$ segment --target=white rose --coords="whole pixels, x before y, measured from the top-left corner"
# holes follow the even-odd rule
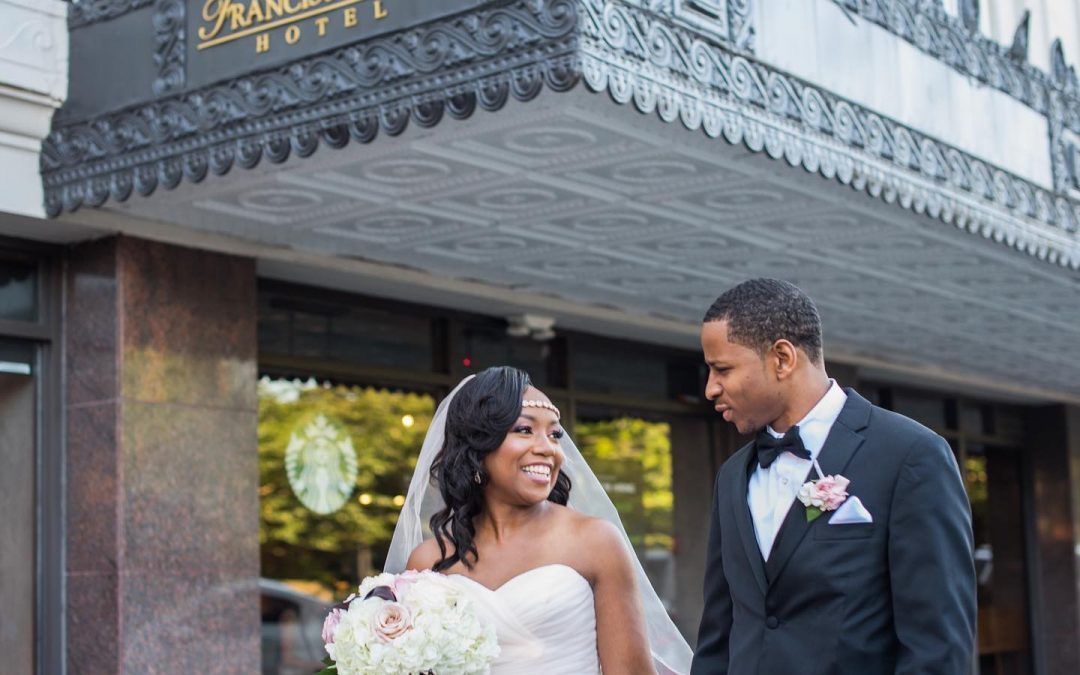
[[[797,494],[798,499],[807,507],[812,506],[812,500],[813,488],[812,484],[808,482],[803,484],[800,488]]]

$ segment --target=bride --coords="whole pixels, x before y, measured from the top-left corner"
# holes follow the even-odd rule
[[[688,673],[692,652],[667,615],[638,562],[611,501],[560,424],[560,412],[542,392],[532,386],[525,372],[500,366],[466,379],[440,404],[427,435],[394,536],[384,571],[429,570],[444,573],[470,595],[497,630],[501,653],[491,670],[494,675],[537,673],[556,675],[671,673]]]

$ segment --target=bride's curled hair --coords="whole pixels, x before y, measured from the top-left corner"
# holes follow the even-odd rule
[[[475,519],[482,513],[484,506],[484,486],[488,480],[483,462],[487,455],[499,448],[521,413],[525,390],[532,385],[529,376],[518,369],[503,366],[486,369],[462,386],[450,403],[447,412],[444,444],[431,466],[431,477],[439,488],[445,507],[430,518],[430,526],[440,549],[440,560],[432,567],[436,571],[443,571],[460,562],[471,569],[478,557],[475,541]],[[568,502],[572,481],[561,470],[547,500],[563,505]]]

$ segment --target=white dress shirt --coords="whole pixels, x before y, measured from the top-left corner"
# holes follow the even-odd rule
[[[759,547],[764,559],[768,559],[776,536],[803,483],[807,480],[815,459],[821,450],[832,426],[845,404],[847,396],[834,380],[830,380],[831,386],[823,397],[797,425],[804,446],[809,452],[812,459],[803,459],[788,452],[783,453],[766,469],[758,465],[750,475],[747,498]],[[778,438],[783,435],[766,426],[768,433]]]

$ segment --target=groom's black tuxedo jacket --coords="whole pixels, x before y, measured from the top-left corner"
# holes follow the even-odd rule
[[[691,675],[944,674],[967,674],[973,654],[976,605],[970,508],[953,454],[943,438],[907,418],[874,406],[849,388],[847,400],[818,457],[823,472],[849,478],[848,494],[859,497],[874,523],[830,525],[831,511],[808,523],[804,506],[796,498],[777,536],[767,562],[761,556],[747,502],[748,478],[757,460],[752,443],[740,449],[722,467],[716,479],[705,584],[705,606]]]

